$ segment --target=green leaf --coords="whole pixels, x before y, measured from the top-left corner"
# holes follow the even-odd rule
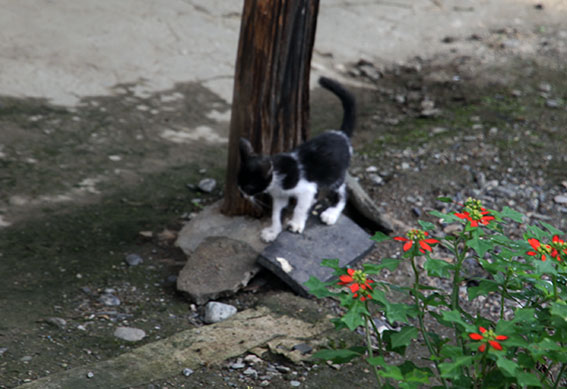
[[[323,298],[331,296],[336,296],[338,293],[330,292],[328,288],[331,284],[335,284],[332,282],[323,282],[314,276],[310,276],[309,280],[303,284],[308,288],[310,294],[312,294],[318,298]]]
[[[474,287],[470,287],[467,289],[469,298],[469,301],[474,299],[479,296],[484,296],[488,295],[492,292],[495,292],[499,290],[499,284],[491,280],[481,280],[478,286]]]
[[[469,247],[473,249],[481,259],[482,258],[484,257],[485,253],[493,247],[493,243],[489,240],[482,237],[478,236],[478,234],[473,234],[473,238],[467,242]],[[478,228],[477,230],[474,231],[478,231]]]
[[[326,349],[317,351],[313,356],[314,359],[329,360],[335,363],[345,363],[350,361],[355,358],[362,356],[366,350],[364,347],[352,347],[348,349],[334,349],[336,350]]]
[[[447,362],[439,364],[439,369],[440,367],[442,377],[447,378],[454,379],[458,378],[462,375],[461,368],[465,366],[471,365],[473,358],[472,356],[465,356],[457,358],[454,362]]]
[[[437,200],[438,201],[445,203],[452,203],[453,201],[454,200],[449,197],[438,197]]]
[[[357,299],[353,299],[353,304],[349,308],[347,312],[340,320],[345,323],[349,330],[354,331],[357,327],[362,326],[365,324],[364,314],[368,314],[364,302]]]
[[[558,317],[563,320],[567,322],[567,306],[564,301],[556,302],[551,303],[551,314]]]
[[[498,367],[509,376],[513,377],[516,373],[516,370],[518,367],[517,363],[511,360],[507,359],[503,356],[500,354],[498,354],[498,358],[496,362]]]
[[[412,339],[417,339],[418,331],[415,327],[407,326],[408,327],[403,327],[400,331],[396,333],[391,336],[391,343],[393,348],[403,347],[407,347],[411,343]]]
[[[337,271],[341,269],[339,265],[339,259],[323,259],[320,266],[329,267]]]
[[[403,375],[406,382],[412,383],[429,384],[429,378],[433,376],[433,374],[430,369],[426,368],[420,368],[416,366],[413,362],[409,361],[405,361],[403,364],[399,365],[399,369],[400,369]]]
[[[544,222],[541,222],[542,225],[553,235],[563,235],[564,233],[560,230],[549,224]]]
[[[443,260],[428,258],[424,265],[425,270],[427,270],[429,276],[439,277],[444,278],[448,278],[452,275],[450,271],[454,269],[454,265]]]
[[[383,258],[380,264],[364,264],[363,267],[365,273],[370,274],[379,274],[385,268],[391,271],[395,270],[402,262],[401,260],[392,258]]]
[[[512,209],[506,206],[505,206],[501,212],[500,211],[500,216],[503,218],[509,218],[515,222],[520,223],[524,222],[523,221],[524,216],[523,214]]]
[[[451,310],[453,311],[443,311],[442,313],[442,317],[445,321],[458,324],[459,325],[467,332],[474,332],[476,329],[476,327],[463,321],[463,320],[460,313],[456,310]]]
[[[518,384],[524,388],[529,387],[543,387],[542,382],[541,384],[541,379],[535,374],[520,371],[516,373],[516,377]]]
[[[379,243],[384,241],[392,239],[392,238],[385,234],[379,231],[377,231],[370,239],[374,241]]]
[[[557,275],[557,271],[555,267],[553,265],[553,261],[550,257],[546,259],[548,260],[544,261],[537,259],[534,265],[535,265],[536,272],[540,274],[548,274]]]
[[[390,323],[396,322],[396,321],[404,323],[408,323],[408,316],[414,316],[417,314],[415,306],[401,303],[399,304],[393,303],[395,304],[387,304],[384,311],[387,318]]]
[[[418,220],[418,223],[424,231],[428,231],[435,230],[436,227],[435,226],[433,223],[421,220]]]

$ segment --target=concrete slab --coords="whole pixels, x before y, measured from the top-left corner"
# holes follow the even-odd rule
[[[333,328],[328,320],[318,320],[315,324],[285,315],[274,315],[271,310],[265,307],[256,309],[242,311],[228,320],[211,325],[180,332],[166,339],[145,345],[112,359],[65,371],[45,377],[18,387],[22,389],[36,389],[101,388],[110,389],[131,387],[180,374],[187,368],[196,370],[202,366],[219,363],[226,359],[240,355],[252,349],[276,340],[296,344],[301,343],[310,338],[318,338],[324,332]]]
[[[247,243],[224,237],[209,237],[203,241],[189,257],[177,280],[177,289],[187,294],[189,298],[200,306],[210,300],[233,294],[247,285],[250,280],[261,270],[256,264],[258,253]]]
[[[258,260],[259,264],[270,270],[290,286],[294,291],[303,296],[308,296],[308,291],[304,284],[311,276],[315,276],[324,281],[328,281],[332,276],[332,269],[321,266],[321,260],[326,259],[333,259],[338,258],[341,266],[353,265],[371,250],[374,243],[370,239],[370,235],[346,216],[342,215],[334,226],[329,226],[322,224],[319,219],[313,216],[309,219],[303,234],[296,234],[286,231],[282,232],[274,242],[263,251]]]

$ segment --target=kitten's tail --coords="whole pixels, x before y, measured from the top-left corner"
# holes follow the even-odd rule
[[[319,77],[319,84],[326,89],[327,89],[334,93],[342,102],[344,113],[343,119],[340,130],[350,137],[354,131],[356,111],[355,108],[355,97],[338,82],[329,78],[323,77]]]

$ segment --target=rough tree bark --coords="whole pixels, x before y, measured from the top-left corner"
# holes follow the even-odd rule
[[[256,152],[271,154],[289,150],[308,138],[309,100],[309,73],[319,5],[319,0],[245,0],[242,18],[236,66],[229,140],[229,148],[224,202],[221,211],[227,215],[240,215],[244,214],[260,216],[258,210],[241,197],[236,186],[236,179],[239,163],[239,152],[238,143],[240,136],[250,140]]]

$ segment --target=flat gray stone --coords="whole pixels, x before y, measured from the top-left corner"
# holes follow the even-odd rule
[[[186,255],[191,255],[202,242],[209,237],[226,237],[248,243],[259,255],[263,250],[268,245],[260,240],[260,233],[262,228],[268,225],[269,221],[266,219],[264,222],[254,218],[242,216],[227,217],[220,212],[222,200],[205,208],[194,216],[182,229],[179,233],[177,238],[176,245],[182,249]]]
[[[259,272],[260,268],[256,263],[258,253],[247,243],[224,237],[207,237],[188,258],[187,262],[177,278],[177,289],[187,294],[190,299],[199,305],[218,298],[231,295],[247,285],[250,280]]]
[[[323,281],[331,280],[333,269],[321,266],[321,260],[326,259],[339,259],[339,266],[353,265],[371,250],[374,244],[367,233],[345,215],[341,215],[336,224],[331,226],[325,225],[317,218],[312,216],[308,221],[303,234],[296,234],[286,231],[282,232],[275,241],[264,250],[258,259],[258,263],[271,271],[289,285],[294,291],[303,296],[308,296],[308,290],[304,284],[312,275]]]

